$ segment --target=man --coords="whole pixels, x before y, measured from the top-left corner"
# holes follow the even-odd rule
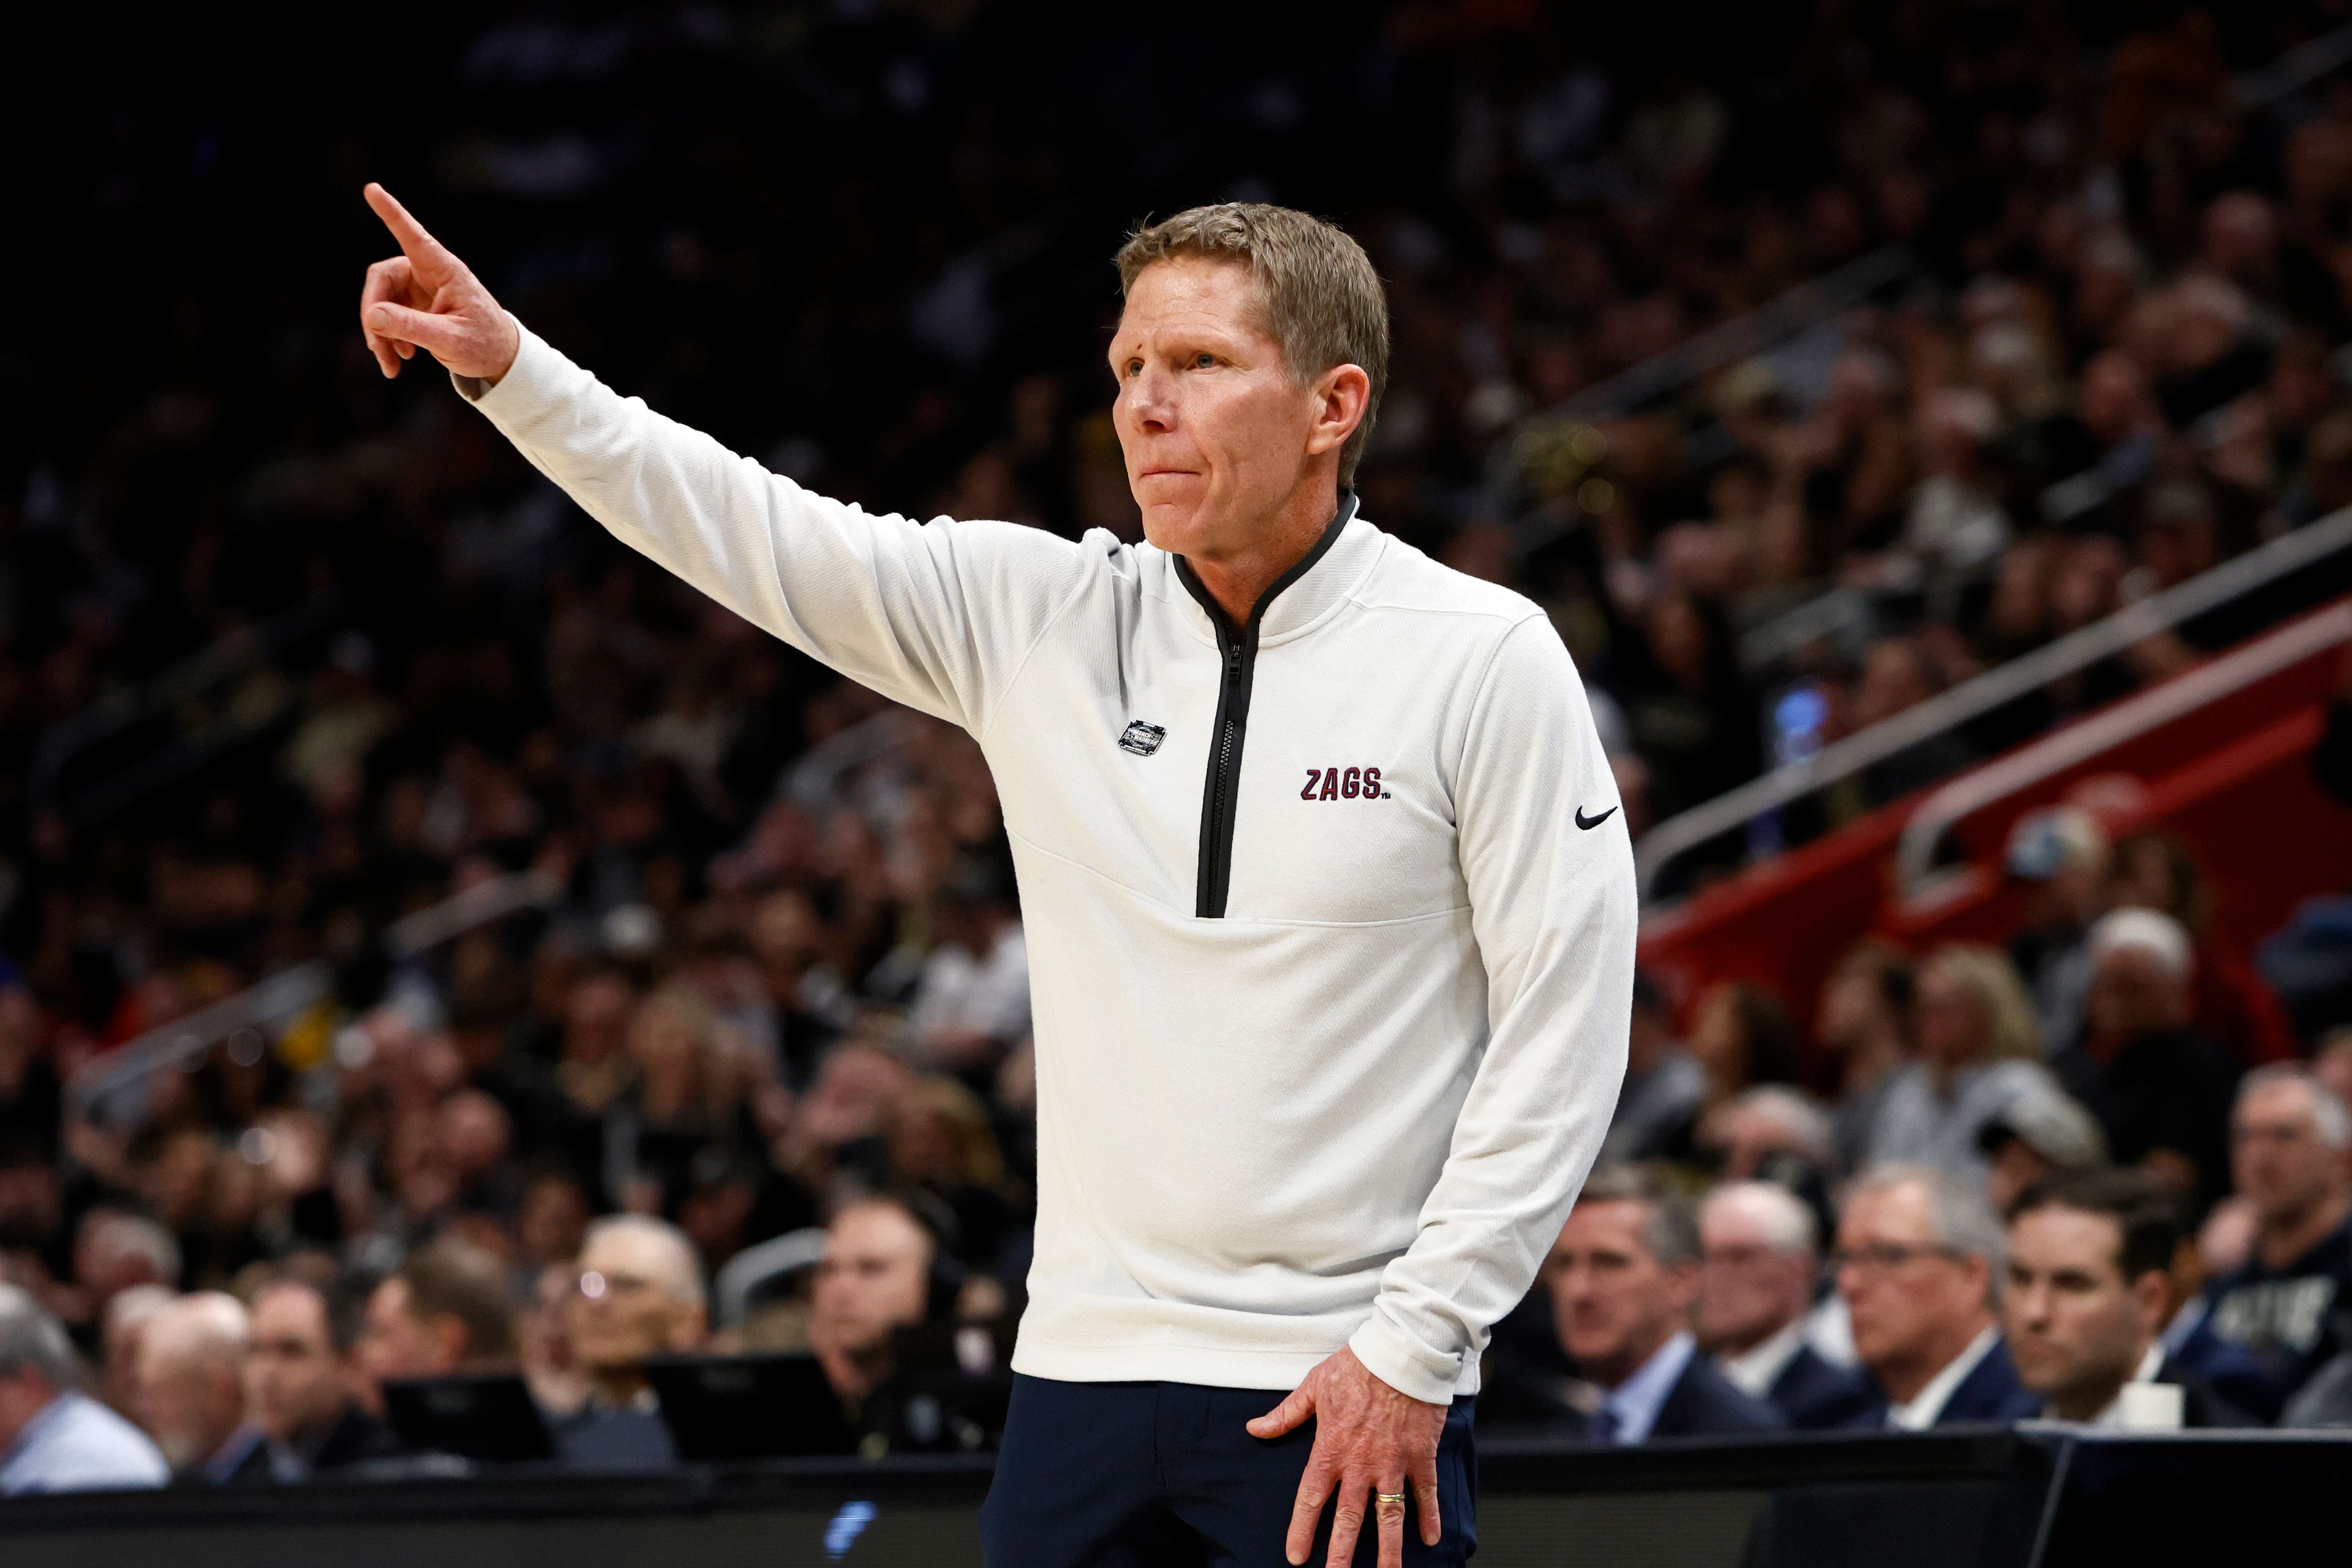
[[[392,1456],[398,1447],[389,1429],[362,1406],[355,1391],[360,1375],[352,1363],[357,1325],[348,1310],[339,1316],[317,1285],[289,1279],[265,1286],[253,1299],[252,1342],[246,1366],[247,1410],[281,1457],[281,1468],[306,1476]]]
[[[119,1414],[136,1421],[136,1383],[139,1345],[147,1327],[157,1313],[177,1298],[176,1290],[152,1284],[133,1286],[112,1296],[100,1318],[100,1347],[102,1362],[99,1392],[104,1402]]]
[[[937,1248],[933,1235],[903,1202],[877,1196],[845,1205],[828,1227],[824,1254],[817,1268],[809,1330],[810,1345],[836,1393],[853,1408],[861,1405],[896,1371],[892,1351],[893,1331],[922,1323],[928,1313],[931,1270]]]
[[[1689,1324],[1699,1276],[1697,1224],[1687,1202],[1643,1167],[1609,1167],[1588,1181],[1539,1276],[1550,1298],[1557,1334],[1584,1379],[1601,1391],[1598,1406],[1581,1418],[1581,1435],[1596,1446],[1635,1446],[1658,1438],[1773,1431],[1786,1425],[1776,1410],[1732,1384],[1698,1349]]]
[[[646,1359],[701,1350],[707,1329],[707,1299],[698,1259],[685,1235],[663,1220],[630,1215],[608,1217],[591,1225],[579,1258],[579,1285],[566,1314],[573,1357],[590,1383],[590,1399],[583,1411],[553,1426],[558,1453],[568,1464],[599,1469],[659,1469],[678,1462],[674,1446],[658,1415],[658,1402],[642,1369]]]
[[[1988,1203],[1998,1212],[2004,1212],[2029,1189],[2059,1173],[2098,1169],[2106,1165],[2105,1135],[2087,1111],[2055,1086],[2045,1082],[2041,1088],[2016,1095],[1978,1134],[1978,1147],[1989,1163],[1985,1187]]]
[[[2043,1417],[2095,1426],[2158,1429],[2245,1426],[2251,1422],[2167,1356],[2160,1335],[2171,1306],[2170,1272],[2180,1233],[2175,1200],[2144,1173],[2093,1170],[2056,1176],[2029,1190],[2018,1202],[2009,1223],[2007,1281],[2001,1302],[2005,1338],[2021,1384],[2043,1400]],[[2171,1399],[2141,1400],[2133,1391],[2145,1385],[2178,1391]]]
[[[205,1291],[181,1297],[155,1315],[140,1340],[136,1395],[142,1421],[181,1483],[205,1486],[248,1485],[298,1478],[271,1452],[263,1428],[247,1419],[244,1373],[251,1341],[251,1322],[245,1306],[225,1292]]]
[[[1797,1430],[1827,1429],[1848,1425],[1876,1397],[1864,1375],[1826,1361],[1807,1342],[1821,1267],[1814,1216],[1802,1201],[1776,1183],[1749,1181],[1727,1184],[1709,1193],[1699,1208],[1700,1261],[1696,1318],[1697,1337],[1728,1381],[1748,1395],[1769,1403]]]
[[[504,1266],[481,1249],[451,1237],[442,1237],[410,1253],[396,1272],[382,1280],[368,1299],[355,1349],[359,1368],[374,1383],[509,1371],[515,1365],[514,1302]]]
[[[152,1442],[134,1426],[79,1390],[77,1360],[62,1326],[20,1287],[0,1283],[0,1496],[89,1490],[157,1488],[168,1482],[171,1469]]]
[[[2085,1030],[2078,1046],[2054,1054],[2051,1064],[2066,1088],[2100,1123],[2114,1161],[2145,1169],[2183,1197],[2210,1199],[2221,1194],[2227,1173],[2226,1113],[2232,1071],[2221,1050],[2191,1031],[2193,948],[2189,935],[2175,919],[2159,911],[2136,908],[2115,910],[2095,922],[2088,938],[2092,973]]]
[[[2252,1352],[2265,1374],[2270,1407],[2255,1414],[2272,1416],[2323,1363],[2346,1348],[2337,1321],[2352,1297],[2352,1114],[2305,1067],[2276,1063],[2248,1072],[2240,1089],[2231,1122],[2232,1168],[2238,1191],[2252,1206],[2257,1226],[2252,1255],[2243,1265],[2216,1280],[2210,1289],[2210,1323],[2216,1335]]]
[[[1832,1131],[1841,1170],[1858,1168],[1887,1093],[1911,1055],[1916,969],[1908,954],[1886,942],[1872,940],[1857,944],[1841,959],[1822,989],[1815,1024],[1820,1048],[1838,1061]]]
[[[1835,1173],[1837,1159],[1832,1122],[1827,1111],[1801,1091],[1782,1084],[1760,1084],[1740,1092],[1708,1113],[1699,1128],[1698,1144],[1719,1163],[1719,1174],[1726,1180],[1742,1182],[1766,1175],[1777,1180],[1793,1180],[1800,1172],[1822,1181]]]
[[[1847,1303],[1856,1353],[1876,1384],[1880,1399],[1853,1421],[1856,1427],[1897,1430],[2020,1419],[2037,1413],[2042,1403],[2019,1384],[1992,1318],[2003,1247],[2001,1228],[1979,1194],[1959,1179],[1933,1167],[1890,1165],[1873,1170],[1852,1184],[1838,1226],[1836,1286]]]
[[[1327,1528],[1330,1562],[1349,1560],[1369,1513],[1383,1564],[1402,1561],[1411,1515],[1418,1560],[1458,1561],[1469,1548],[1464,1447],[1487,1330],[1522,1297],[1599,1144],[1623,1071],[1636,910],[1624,816],[1575,669],[1538,605],[1439,566],[1358,518],[1352,484],[1388,363],[1386,300],[1360,246],[1307,215],[1246,203],[1188,211],[1132,236],[1118,258],[1126,304],[1109,348],[1113,418],[1149,544],[946,520],[927,527],[824,500],[608,390],[520,325],[379,186],[367,188],[404,251],[370,269],[361,322],[386,374],[422,346],[507,437],[613,532],[750,619],[885,695],[971,731],[999,785],[1023,896],[1041,1102],[1038,1237],[1010,1420],[983,1527],[990,1561],[1041,1568],[1091,1560],[1135,1537],[1189,1539],[1237,1562],[1302,1561]]]
[[[2011,942],[2009,952],[2032,994],[2035,1017],[2045,1043],[2053,1052],[2072,1045],[2080,1036],[2093,969],[2086,932],[2100,910],[2111,862],[2110,838],[2095,816],[2081,806],[2059,805],[2026,813],[2013,825],[2005,852],[2005,868],[2011,880],[2029,887],[2024,924]]]
[[[910,1202],[892,1194],[855,1200],[835,1214],[816,1274],[808,1334],[810,1347],[863,1432],[866,1450],[908,1452],[978,1447],[1002,1416],[1002,1387],[966,1373],[949,1344],[920,1348],[912,1365],[901,1361],[900,1331],[928,1323],[951,1325],[963,1273],[952,1258],[942,1257],[938,1233]]]

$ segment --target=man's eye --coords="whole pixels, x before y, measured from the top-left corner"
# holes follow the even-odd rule
[[[1195,360],[1196,368],[1210,368],[1216,363],[1213,354],[1204,352],[1196,355]]]

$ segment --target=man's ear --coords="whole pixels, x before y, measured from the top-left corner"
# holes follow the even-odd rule
[[[462,1367],[466,1363],[468,1336],[464,1321],[456,1316],[446,1314],[428,1320],[426,1328],[438,1350],[444,1363],[453,1368]]]
[[[707,1309],[704,1305],[688,1300],[679,1300],[671,1320],[671,1350],[675,1352],[686,1352],[698,1348],[705,1339],[708,1321]]]
[[[1306,448],[1309,456],[1339,449],[1361,423],[1368,409],[1370,393],[1369,375],[1360,366],[1344,363],[1322,373],[1314,382],[1315,418]]]
[[[1696,1258],[1686,1258],[1668,1266],[1665,1270],[1675,1294],[1679,1298],[1681,1313],[1686,1315],[1695,1310],[1699,1290],[1701,1273],[1700,1264]]]
[[[2160,1269],[2148,1269],[2131,1281],[2131,1291],[2142,1319],[2144,1331],[2151,1338],[2160,1334],[2166,1325],[2171,1299],[2171,1281],[2168,1273]]]

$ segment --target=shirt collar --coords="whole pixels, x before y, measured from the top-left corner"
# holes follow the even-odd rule
[[[1931,1379],[1911,1401],[1889,1406],[1886,1425],[1897,1430],[1924,1430],[1933,1426],[1954,1392],[1973,1373],[1998,1341],[1997,1330],[1988,1326],[1956,1357]]]
[[[1756,1399],[1767,1398],[1770,1388],[1805,1344],[1808,1320],[1803,1313],[1743,1353],[1717,1357],[1719,1368],[1731,1382]]]
[[[1297,634],[1340,603],[1360,584],[1380,549],[1381,532],[1359,518],[1356,492],[1340,490],[1339,508],[1314,546],[1266,590],[1256,607],[1256,640],[1263,645]],[[1170,565],[1197,616],[1200,633],[1213,641],[1216,617],[1222,615],[1182,556],[1170,556]]]
[[[1616,1420],[1615,1441],[1622,1445],[1637,1445],[1647,1440],[1663,1406],[1688,1366],[1696,1350],[1693,1335],[1685,1330],[1674,1335],[1624,1381],[1604,1394],[1601,1403]]]
[[[2163,1331],[2158,1344],[2168,1352],[2178,1353],[2201,1325],[2209,1310],[2209,1300],[2201,1294],[2191,1296]]]
[[[266,1434],[257,1426],[247,1424],[238,1427],[215,1454],[202,1463],[198,1471],[207,1480],[216,1484],[226,1483],[257,1447],[266,1441]]]
[[[75,1391],[68,1389],[60,1392],[22,1426],[14,1441],[5,1449],[0,1449],[0,1470],[32,1449],[44,1435],[67,1415],[71,1401],[83,1397]]]
[[[2133,1375],[2128,1379],[2126,1385],[2154,1383],[2165,1360],[2166,1349],[2160,1339],[2148,1346]],[[2089,1424],[2099,1427],[2115,1427],[2122,1425],[2121,1408],[2125,1398],[2120,1387],[2115,1395]]]

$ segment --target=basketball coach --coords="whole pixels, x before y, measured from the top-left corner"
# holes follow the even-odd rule
[[[987,1561],[1003,1568],[1133,1563],[1461,1563],[1474,1542],[1470,1409],[1488,1328],[1527,1291],[1598,1150],[1624,1070],[1636,915],[1629,837],[1577,671],[1542,610],[1519,595],[1443,567],[1359,516],[1352,487],[1390,357],[1383,289],[1361,247],[1334,226],[1270,205],[1199,207],[1140,230],[1117,255],[1125,306],[1108,352],[1116,426],[1148,544],[986,521],[914,521],[822,498],[610,389],[520,324],[379,185],[365,193],[403,251],[369,269],[360,315],[385,374],[423,349],[524,456],[614,535],[753,623],[889,698],[968,729],[992,767],[1016,863],[1033,977],[1038,1130],[1037,1234],[1008,1430],[982,1524]]]

